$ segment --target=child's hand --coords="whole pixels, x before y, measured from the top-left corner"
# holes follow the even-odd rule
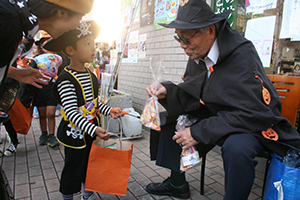
[[[124,115],[125,114],[121,112],[123,111],[118,107],[111,109],[110,114],[114,119],[116,119],[120,117],[123,117]]]
[[[100,137],[100,138],[104,140],[108,140],[110,136],[108,133],[109,132],[105,130],[100,127],[97,127],[95,131],[95,134]]]

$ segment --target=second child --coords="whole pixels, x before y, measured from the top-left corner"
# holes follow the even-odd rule
[[[106,116],[111,115],[114,119],[123,116],[122,112],[116,113],[110,113],[111,107],[101,103],[97,100],[99,85],[96,77],[89,69],[84,67],[85,62],[93,62],[95,53],[94,44],[94,40],[99,34],[100,28],[95,21],[84,21],[74,30],[69,31],[56,39],[49,40],[44,46],[45,49],[56,52],[62,51],[70,57],[70,65],[62,71],[54,85],[53,90],[54,96],[62,107],[62,119],[57,131],[57,137],[59,142],[65,146],[65,161],[63,170],[61,175],[60,186],[60,191],[64,199],[73,199],[73,194],[81,191],[83,185],[83,192],[82,199],[94,199],[96,195],[92,192],[84,190],[85,179],[89,154],[93,140],[97,136],[104,140],[108,140],[109,136],[108,132],[100,127],[99,116],[99,112]],[[121,111],[119,107],[117,109]]]

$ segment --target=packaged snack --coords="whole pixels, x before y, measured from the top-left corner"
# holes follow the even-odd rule
[[[34,58],[36,62],[37,66],[38,67],[40,71],[48,73],[50,76],[52,78],[56,76],[58,71],[58,67],[61,65],[62,61],[62,57],[56,54],[52,54],[48,53],[46,54],[42,54]]]
[[[157,101],[157,97],[153,96],[147,100],[147,101],[146,105],[140,118],[140,122],[147,127],[152,129],[160,131],[161,130],[160,125],[160,121],[159,117]]]
[[[147,127],[151,128],[152,129],[160,131],[161,130],[160,126],[160,122],[158,105],[158,101],[156,96],[153,96],[148,99],[143,111],[143,112],[140,118],[140,122]],[[157,86],[161,81],[163,70],[162,61],[156,61],[151,59],[153,58],[150,58],[150,69],[152,73],[153,83],[156,83]],[[158,88],[154,88],[155,90]]]
[[[184,150],[182,150],[180,162],[180,171],[184,172],[185,171],[192,168],[193,167],[201,162],[201,160],[198,152],[194,146],[193,146],[188,149]],[[180,115],[177,120],[176,128],[177,132],[180,132],[184,130],[185,128],[190,126],[196,122],[197,120],[196,118],[192,118],[187,115]]]

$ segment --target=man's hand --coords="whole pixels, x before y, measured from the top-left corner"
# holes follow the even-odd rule
[[[154,95],[155,97],[156,95],[158,99],[162,99],[166,97],[167,91],[166,89],[162,84],[158,83],[154,83],[149,86],[148,86],[146,90],[149,96],[150,97]]]
[[[19,69],[13,67],[9,67],[8,71],[7,76],[16,80],[23,83],[30,84],[40,89],[42,89],[42,86],[36,83],[38,83],[46,85],[48,85],[48,80],[49,82],[50,78],[43,75],[48,75],[46,74],[45,74],[36,69],[31,68]],[[42,79],[44,80],[41,80]]]
[[[189,128],[185,128],[183,131],[179,132],[175,132],[175,135],[173,136],[173,140],[177,141],[175,142],[177,143],[181,146],[183,150],[187,149],[193,146],[199,144],[197,143],[200,143],[195,140],[194,139],[191,135],[190,128],[188,127]]]
[[[109,132],[105,130],[100,127],[97,127],[95,131],[95,134],[99,137],[104,140],[108,140],[110,136],[108,133]]]

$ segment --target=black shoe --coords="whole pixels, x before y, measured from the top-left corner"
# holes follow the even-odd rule
[[[151,183],[147,185],[146,190],[149,193],[156,195],[166,195],[184,199],[189,198],[190,196],[189,184],[187,182],[184,184],[180,186],[176,186],[171,183],[168,177],[167,179],[162,182],[164,183]]]
[[[58,145],[61,143],[59,143],[54,135],[55,134],[49,134],[48,137],[48,141],[47,142],[50,147],[60,146]]]
[[[39,144],[42,145],[46,145],[48,140],[48,133],[47,132],[43,133],[43,131],[41,135],[39,138]]]

